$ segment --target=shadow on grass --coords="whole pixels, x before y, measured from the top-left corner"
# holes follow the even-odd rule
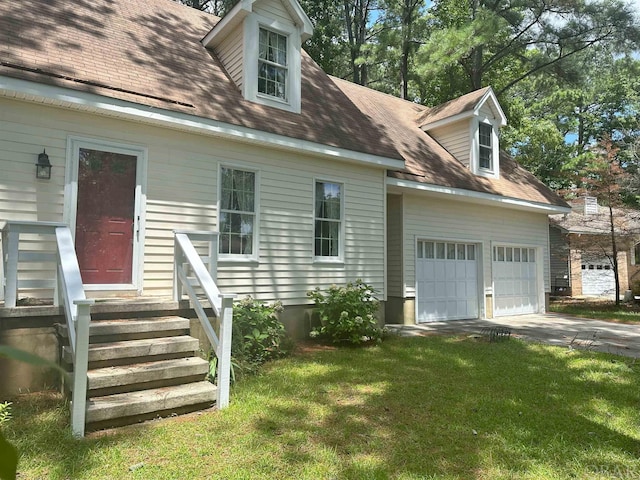
[[[263,373],[235,385],[229,410],[142,425],[78,441],[69,434],[67,406],[55,395],[15,402],[14,416],[7,425],[10,440],[16,443],[28,468],[28,478],[126,478],[331,479],[466,479],[617,478],[638,478],[640,473],[640,399],[638,367],[629,359],[609,355],[528,344],[515,340],[491,344],[470,338],[437,336],[418,338],[392,338],[379,346],[361,349],[314,350],[269,364]],[[131,472],[129,466],[144,461],[144,467]]]
[[[319,352],[274,367],[273,373],[251,387],[265,390],[264,414],[254,420],[256,428],[267,439],[280,441],[288,462],[302,467],[313,460],[311,453],[321,447],[334,452],[339,461],[335,478],[526,478],[536,478],[546,473],[553,477],[580,477],[589,472],[639,471],[640,440],[627,432],[637,432],[640,396],[636,387],[640,376],[628,364],[609,356],[583,352],[570,352],[515,341],[493,344],[458,338],[432,337],[412,339],[393,339],[379,347],[360,350],[342,349],[332,352]],[[299,400],[288,403],[282,401],[283,396]],[[270,401],[268,391],[279,393]],[[309,362],[316,363],[320,368],[309,368]]]
[[[97,449],[118,443],[123,436],[117,432],[106,436],[92,434],[82,439],[77,439],[72,436],[70,428],[69,405],[60,393],[49,391],[22,395],[13,400],[12,409],[12,417],[7,425],[8,438],[19,451],[18,478],[24,464],[28,462],[31,472],[38,471],[38,478],[77,478],[82,472],[95,468],[97,460],[93,454]]]

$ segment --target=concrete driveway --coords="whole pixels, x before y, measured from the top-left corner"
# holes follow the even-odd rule
[[[507,327],[511,332],[511,336],[528,341],[535,341],[543,343],[580,349],[589,349],[632,357],[640,357],[640,325],[631,325],[611,323],[598,320],[577,318],[553,313],[505,317],[500,317],[496,319],[478,320],[455,320],[443,322],[433,322],[416,325],[386,325],[389,330],[403,336],[438,334],[481,334],[489,329],[500,327]]]

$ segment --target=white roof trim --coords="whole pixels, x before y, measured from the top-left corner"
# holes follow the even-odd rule
[[[8,77],[0,76],[0,97],[5,97],[88,112],[195,133],[215,136],[242,142],[269,146],[275,148],[306,153],[332,159],[337,159],[389,169],[404,169],[405,165],[403,160],[369,154],[326,145],[306,140],[302,140],[187,114],[152,107],[90,93]]]
[[[297,19],[297,23],[300,29],[301,41],[303,42],[310,38],[313,34],[314,27],[311,21],[297,0],[282,0],[284,4],[286,9]]]
[[[487,91],[479,101],[473,111],[473,115],[479,115],[479,112],[482,107],[488,100],[492,101],[493,105],[492,109],[500,121],[500,126],[506,126],[507,122],[507,118],[503,110],[498,101],[493,89],[490,86]]]
[[[460,121],[466,119],[471,118],[475,116],[475,112],[470,110],[451,116],[444,118],[434,122],[430,123],[423,124],[420,128],[425,132]]]
[[[206,47],[213,43],[215,39],[224,39],[252,10],[253,0],[240,0],[208,33],[200,42]]]
[[[532,211],[549,214],[567,213],[571,211],[570,208],[529,201],[510,197],[456,188],[423,183],[412,181],[399,179],[391,177],[387,177],[386,182],[388,186],[414,190],[436,195],[451,196],[455,196],[456,200],[477,203],[487,204],[495,206],[501,206],[507,208]]]
[[[253,11],[253,5],[256,0],[240,0],[209,32],[200,42],[206,47],[215,44],[217,39],[223,40],[247,15]],[[302,43],[313,35],[313,25],[311,21],[300,5],[296,0],[282,0],[285,7],[292,17],[299,29]]]
[[[434,122],[426,123],[419,127],[425,132],[466,119],[471,118],[480,114],[480,110],[484,104],[490,99],[494,107],[490,107],[499,121],[501,127],[506,126],[507,122],[507,118],[503,110],[498,101],[493,89],[490,86],[485,93],[477,103],[473,109],[459,113],[455,115],[443,118]]]

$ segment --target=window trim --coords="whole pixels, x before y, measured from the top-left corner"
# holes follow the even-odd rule
[[[297,113],[301,112],[301,51],[300,32],[295,26],[259,15],[251,12],[244,21],[243,62],[243,73],[242,91],[245,99],[257,103]],[[287,59],[286,100],[266,94],[258,92],[259,54],[259,32],[261,28],[287,37]]]
[[[345,235],[346,231],[345,224],[345,183],[334,179],[319,177],[313,178],[312,217],[312,241],[311,245],[312,251],[313,263],[321,263],[344,264],[345,240]],[[316,231],[315,227],[317,218],[316,215],[316,208],[315,203],[317,187],[317,183],[329,183],[338,185],[340,188],[340,220],[338,252],[338,256],[326,256],[316,255],[315,251]]]
[[[221,221],[222,191],[222,168],[254,173],[254,224],[253,231],[252,254],[244,254],[220,253],[221,240],[218,237],[218,260],[221,262],[259,262],[260,206],[260,171],[256,168],[245,165],[239,164],[219,163],[218,167],[217,190],[217,201],[216,212],[217,216],[216,220],[218,233],[220,234]]]
[[[84,148],[100,150],[134,156],[136,157],[136,183],[134,213],[134,229],[139,233],[133,237],[132,284],[84,284],[85,290],[136,290],[139,294],[143,291],[145,246],[146,240],[146,218],[148,163],[148,147],[144,145],[100,138],[75,135],[68,135],[66,141],[66,151],[64,188],[63,221],[70,226],[72,236],[75,245],[75,237],[77,217],[78,183],[79,153],[80,149]]]
[[[289,40],[290,36],[259,24],[258,27],[258,53],[257,60],[258,64],[257,79],[257,96],[266,98],[271,100],[280,101],[288,104],[290,77],[290,70],[289,65],[290,61]],[[274,67],[285,70],[285,77],[284,86],[285,90],[283,98],[259,91],[260,81],[260,64],[261,62]],[[276,62],[260,57],[260,32],[262,31],[274,34],[285,38],[285,54],[286,60],[285,64],[280,64]]]
[[[470,166],[473,173],[477,175],[496,179],[499,178],[500,163],[499,150],[499,139],[498,134],[499,124],[496,123],[496,120],[486,117],[474,117],[470,123],[471,151],[471,159]],[[480,143],[480,125],[483,124],[491,127],[491,168],[480,167],[480,150],[482,146]]]
[[[493,126],[489,123],[479,122],[478,127],[478,169],[490,172],[494,172],[493,138]],[[484,166],[481,164],[482,160],[482,154],[483,150],[489,150],[489,166]],[[488,129],[489,140],[489,144],[483,144],[482,139],[483,135],[482,128]]]

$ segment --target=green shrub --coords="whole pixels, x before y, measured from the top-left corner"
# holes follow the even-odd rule
[[[4,423],[8,422],[11,417],[11,407],[12,403],[10,402],[0,402],[0,425],[1,427]]]
[[[237,368],[244,372],[249,373],[254,371],[267,360],[280,357],[290,353],[292,344],[287,338],[284,326],[278,319],[277,314],[283,310],[281,303],[277,301],[269,306],[248,296],[234,305],[233,316],[232,358]]]
[[[358,344],[373,341],[381,341],[384,332],[377,324],[376,316],[379,306],[373,287],[359,279],[342,287],[332,285],[325,294],[318,288],[307,293],[308,297],[314,300],[320,319],[321,325],[311,331],[311,337],[325,337],[336,343],[345,343]]]

